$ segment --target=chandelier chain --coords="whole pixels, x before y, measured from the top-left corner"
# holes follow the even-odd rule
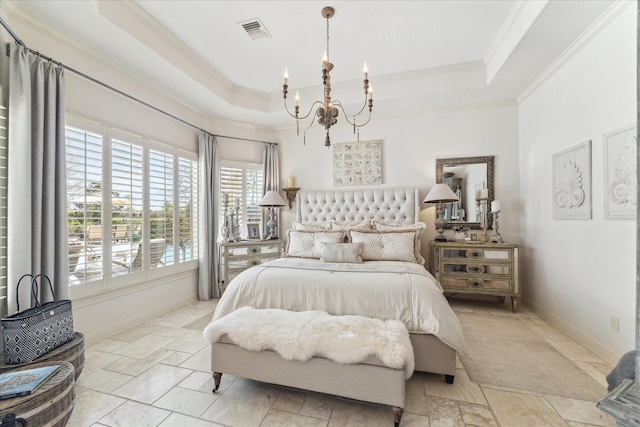
[[[327,61],[330,62],[329,42],[329,18],[327,18],[326,21],[326,37],[327,41],[326,45]]]

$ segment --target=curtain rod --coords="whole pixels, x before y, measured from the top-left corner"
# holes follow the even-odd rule
[[[53,63],[62,68],[80,76],[96,84],[112,91],[126,98],[173,119],[196,130],[212,135],[216,137],[254,142],[271,145],[277,145],[278,143],[262,141],[253,139],[238,137],[214,134],[172,114],[150,104],[111,86],[96,79],[86,74],[72,68],[62,63],[44,55],[26,46],[24,42],[14,33],[1,16],[0,22],[17,44],[21,46],[31,53],[49,62]],[[6,55],[10,57],[10,44],[7,42]]]

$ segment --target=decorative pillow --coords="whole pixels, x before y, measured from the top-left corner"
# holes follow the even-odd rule
[[[420,264],[424,264],[425,260],[421,255],[421,241],[424,230],[426,230],[427,226],[424,222],[420,222],[413,224],[397,224],[380,222],[376,220],[373,220],[373,224],[375,229],[379,231],[417,231],[416,240],[416,257]]]
[[[361,231],[374,230],[372,220],[365,220],[358,224],[349,224],[340,222],[335,220],[330,220],[330,226],[331,230],[340,230],[345,231],[352,230]]]
[[[362,257],[363,261],[370,260],[406,261],[424,264],[425,261],[419,252],[420,238],[421,233],[417,230],[409,231],[397,231],[349,231],[351,241],[355,243],[360,242],[364,243]]]
[[[387,223],[381,222],[377,220],[373,220],[373,225],[375,229],[380,231],[397,230],[426,230],[427,225],[423,222],[419,222],[414,224],[401,224]]]
[[[292,224],[292,228],[293,230],[304,231],[326,231],[330,229],[330,224],[323,225],[317,224],[312,224],[297,222],[293,222]]]
[[[321,261],[328,262],[353,263],[362,263],[363,261],[362,257],[363,247],[363,242],[357,243],[325,243],[325,244],[322,250],[322,256]]]
[[[291,229],[287,231],[287,245],[286,252],[282,257],[295,257],[321,259],[322,249],[326,243],[342,243],[344,232],[327,232],[299,231]]]

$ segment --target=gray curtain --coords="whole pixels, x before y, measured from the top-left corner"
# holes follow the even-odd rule
[[[220,199],[219,194],[219,187],[220,173],[218,153],[218,146],[216,137],[208,133],[202,132],[199,138],[200,207],[200,234],[201,238],[199,266],[199,285],[198,292],[200,300],[208,300],[214,297],[220,297],[220,290],[218,285],[219,265],[219,256],[217,243],[219,226],[218,209]]]
[[[64,70],[30,53],[22,46],[12,45],[10,53],[8,171],[7,217],[8,253],[7,265],[8,283],[8,313],[16,312],[16,282],[25,273],[48,275],[53,283],[57,299],[69,298],[68,271],[68,237],[66,191],[65,106],[65,85]],[[23,283],[20,288],[20,310],[29,307],[31,302],[29,284]],[[40,286],[38,297],[42,303],[52,300],[48,287]]]
[[[278,151],[278,144],[265,144],[265,147],[263,155],[263,196],[268,191],[279,191],[280,187]],[[269,231],[267,226],[268,216],[268,208],[264,208],[262,211],[262,235],[269,234]],[[278,224],[276,229],[277,235],[280,235],[279,208],[274,208]]]

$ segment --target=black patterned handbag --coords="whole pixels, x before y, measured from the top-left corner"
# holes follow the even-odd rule
[[[28,363],[51,351],[74,338],[73,322],[71,300],[57,300],[49,277],[43,274],[36,275],[26,274],[19,279],[16,288],[16,299],[18,312],[0,320],[3,327],[4,351],[4,364],[13,364]],[[21,281],[26,277],[31,277],[31,293],[36,306],[20,312],[18,292]],[[47,279],[54,300],[41,305],[37,297],[38,278]]]

